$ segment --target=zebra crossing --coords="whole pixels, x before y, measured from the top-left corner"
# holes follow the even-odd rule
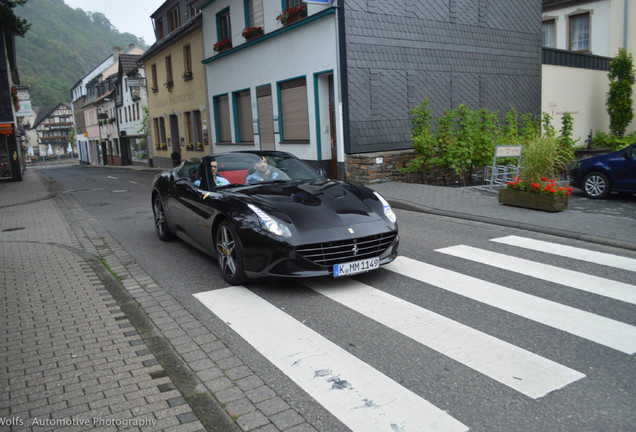
[[[245,287],[230,287],[196,294],[196,298],[315,400],[353,431],[464,431],[470,428],[452,416],[452,412],[436,406],[344,349]],[[301,283],[321,295],[459,363],[531,399],[538,399],[587,378],[585,373],[536,354],[352,278],[338,279],[308,279]],[[636,326],[413,259],[401,256],[382,268],[393,273],[470,299],[629,355],[636,354]],[[554,284],[593,293],[629,304],[636,304],[636,285],[610,280],[474,247],[459,245],[435,250],[439,253],[510,271]],[[636,260],[517,236],[490,239],[495,244],[518,247],[612,267],[628,272],[636,272]]]

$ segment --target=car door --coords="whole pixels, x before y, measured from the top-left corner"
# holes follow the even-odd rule
[[[613,161],[612,167],[615,174],[614,189],[628,190],[632,190],[636,191],[636,144],[625,149],[624,151],[620,152],[617,159]]]

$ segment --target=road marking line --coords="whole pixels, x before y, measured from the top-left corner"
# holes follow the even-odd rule
[[[112,176],[108,175],[110,176],[107,176],[107,178],[114,179],[119,179],[116,177]]]
[[[636,353],[636,327],[631,325],[522,292],[456,272],[399,255],[397,259],[383,268],[471,299],[523,317],[631,355]]]
[[[534,250],[593,263],[625,270],[636,272],[636,259],[605,253],[587,250],[580,248],[558,244],[527,238],[512,235],[499,238],[491,239],[491,241]]]
[[[302,283],[323,295],[356,311],[493,379],[529,397],[536,399],[585,377],[584,374],[455,321],[352,279],[332,281],[332,280],[305,280]]]
[[[193,295],[311,396],[355,432],[396,431],[468,431],[467,427],[446,413],[302,324],[244,287],[231,287]]]
[[[439,252],[522,274],[551,282],[625,302],[636,304],[636,286],[574,271],[490,251],[463,245],[459,245],[436,250]]]

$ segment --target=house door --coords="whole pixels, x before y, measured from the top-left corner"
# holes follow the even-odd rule
[[[261,150],[275,150],[273,119],[273,112],[271,86],[266,84],[265,86],[257,87],[257,100],[258,120],[260,136],[260,142]]]
[[[181,153],[180,148],[180,139],[179,132],[178,119],[177,115],[170,115],[170,126],[171,142],[171,146],[172,152],[176,152],[180,154]]]

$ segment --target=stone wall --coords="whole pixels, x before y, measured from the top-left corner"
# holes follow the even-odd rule
[[[346,181],[368,185],[393,181],[438,185],[443,186],[459,186],[483,184],[484,169],[480,168],[472,173],[467,173],[463,181],[452,170],[441,167],[432,167],[421,173],[401,173],[400,168],[405,168],[415,156],[413,149],[347,155],[345,165]]]

